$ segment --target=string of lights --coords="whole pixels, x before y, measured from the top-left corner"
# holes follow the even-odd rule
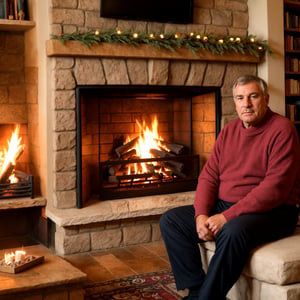
[[[88,47],[94,44],[106,43],[119,44],[130,44],[136,47],[141,44],[146,44],[160,48],[158,49],[164,48],[174,52],[178,48],[184,47],[192,51],[196,56],[199,49],[210,51],[214,54],[222,55],[227,52],[233,52],[252,55],[259,57],[261,53],[268,52],[271,56],[273,53],[266,40],[260,40],[252,35],[245,37],[223,36],[219,36],[208,34],[202,34],[193,32],[185,33],[178,32],[168,33],[153,33],[141,32],[123,31],[120,29],[112,29],[114,30],[98,31],[100,30],[83,32],[79,31],[76,31],[72,33],[66,33],[58,35],[52,35],[52,39],[57,39],[64,43],[69,40],[77,41]]]

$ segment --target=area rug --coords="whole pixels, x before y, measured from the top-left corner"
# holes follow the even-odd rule
[[[145,299],[149,300],[153,299],[158,300],[162,299],[171,300],[176,300],[181,299],[185,295],[184,291],[179,292],[176,290],[173,273],[170,271],[164,271],[160,272],[150,273],[128,277],[91,285],[85,288],[85,300],[136,300]]]

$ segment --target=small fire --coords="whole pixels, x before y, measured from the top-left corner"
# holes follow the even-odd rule
[[[26,252],[22,250],[16,250],[15,252],[7,253],[6,252],[4,258],[5,264],[9,265],[10,264],[24,262],[26,257]]]
[[[19,135],[20,126],[18,125],[17,125],[13,133],[12,132],[11,138],[8,142],[8,147],[2,151],[0,153],[0,182],[6,181],[8,178],[11,183],[19,181],[13,173],[14,168],[17,160],[23,152],[25,147],[25,145],[20,143],[22,139]]]

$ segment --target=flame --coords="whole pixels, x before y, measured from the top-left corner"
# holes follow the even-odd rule
[[[8,143],[8,148],[1,152],[0,155],[0,177],[1,179],[3,175],[5,171],[6,171],[10,164],[14,166],[16,165],[16,161],[24,150],[25,145],[20,143],[22,139],[19,135],[20,126],[18,124],[11,136],[11,139],[7,141]],[[10,182],[16,182],[16,178],[12,173],[10,176]]]
[[[26,256],[26,252],[23,250],[16,250],[15,252],[7,253],[4,254],[4,260],[6,265],[9,265],[14,263],[14,262],[18,263],[19,262],[23,262],[25,260]]]
[[[6,264],[10,264],[14,262],[15,260],[15,255],[12,251],[11,253],[5,253],[5,255],[4,259]]]
[[[137,119],[136,122],[140,130],[140,134],[139,138],[137,142],[133,147],[136,151],[136,155],[141,159],[147,158],[151,158],[155,157],[151,154],[150,150],[153,149],[161,150],[163,147],[160,142],[164,140],[158,133],[158,123],[156,115],[153,119],[151,126],[151,129],[146,125],[145,119],[141,124]],[[128,170],[128,174],[132,173],[137,174],[147,173],[148,171],[146,163],[137,164],[137,162],[134,166],[134,172],[129,166]],[[127,142],[131,141],[128,137]]]

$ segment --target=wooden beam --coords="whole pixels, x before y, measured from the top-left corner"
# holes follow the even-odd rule
[[[12,20],[0,19],[0,31],[26,31],[35,27],[35,23],[34,21],[18,20]]]
[[[88,47],[76,41],[67,41],[63,44],[58,40],[46,40],[46,53],[48,57],[59,57],[64,56],[71,57],[105,57],[128,58],[166,59],[187,60],[213,61],[215,62],[231,62],[254,63],[259,63],[263,57],[258,57],[248,54],[237,53],[233,51],[229,53],[225,53],[222,55],[214,54],[209,51],[201,50],[197,51],[197,55],[194,55],[190,50],[183,48],[179,48],[173,52],[167,49],[159,49],[153,46],[143,44],[136,47],[129,44],[119,44],[103,43],[92,45]]]

